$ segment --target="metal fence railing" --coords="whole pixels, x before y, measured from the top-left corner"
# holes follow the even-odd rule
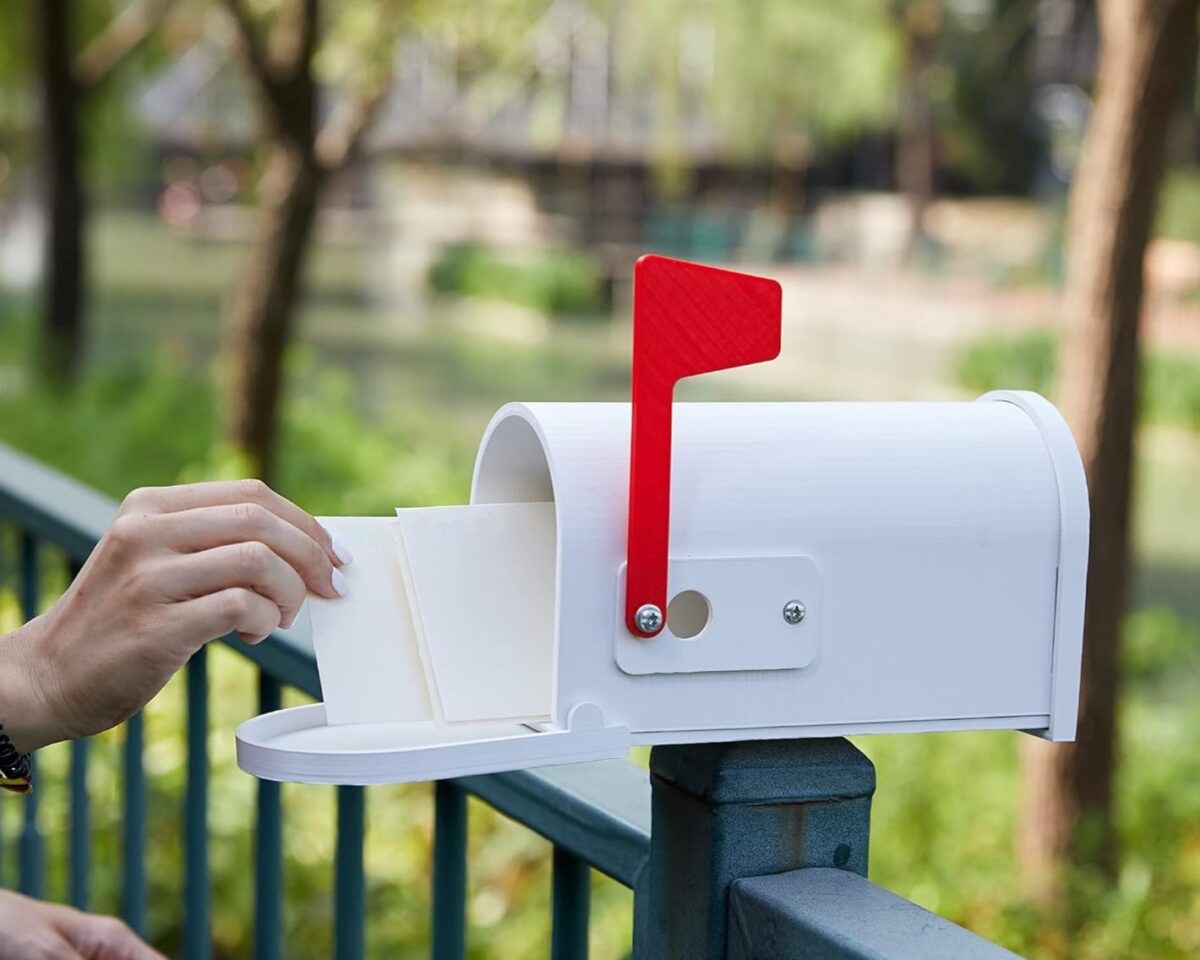
[[[587,956],[591,869],[599,870],[634,891],[633,957],[639,960],[797,960],[812,957],[851,960],[996,960],[1014,956],[866,881],[870,802],[875,784],[871,762],[844,739],[655,747],[649,772],[624,761],[606,761],[445,781],[435,787],[431,935],[433,960],[462,960],[466,956],[467,796],[473,795],[553,844],[551,940],[553,960],[578,960]],[[89,488],[0,444],[0,526],[17,529],[16,592],[25,618],[36,615],[42,595],[40,554],[46,546],[65,556],[69,575],[78,570],[106,528],[117,505]],[[181,954],[184,960],[205,960],[211,955],[212,907],[209,856],[209,660],[203,649],[186,666],[186,777],[182,796],[183,874]],[[121,771],[120,903],[122,916],[136,931],[147,934],[147,791],[143,718],[138,714],[125,723]],[[306,955],[301,945],[285,943],[283,926],[284,818],[279,784],[257,784],[254,849],[254,956],[262,960]],[[333,869],[333,952],[336,960],[355,960],[365,954],[364,787],[337,787],[336,841]],[[252,647],[230,637],[224,642],[258,667],[258,709],[278,710],[286,686],[320,697],[312,653],[281,634]],[[71,904],[88,908],[93,871],[88,778],[89,740],[70,744],[66,891]],[[15,846],[19,889],[34,896],[45,895],[45,858],[37,790],[24,803],[17,836],[0,838],[4,855]]]

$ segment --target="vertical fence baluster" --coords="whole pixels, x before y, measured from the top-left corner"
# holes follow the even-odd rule
[[[38,820],[39,794],[35,784],[35,790],[24,797],[24,819],[19,840],[19,885],[21,892],[37,897],[43,896],[44,883],[42,841]],[[21,576],[20,591],[22,615],[25,620],[32,620],[38,614],[40,584],[37,542],[32,534],[22,530],[20,540],[20,554]]]
[[[88,786],[88,770],[89,740],[79,739],[71,742],[69,833],[70,853],[69,898],[72,905],[80,909],[87,909],[90,891],[90,820]]]
[[[44,891],[44,878],[43,845],[38,819],[39,793],[36,789],[24,797],[24,818],[18,842],[19,878],[19,888],[22,893],[33,897],[42,898]],[[36,758],[31,757],[30,771],[36,782]]]
[[[588,953],[588,927],[590,907],[590,865],[559,846],[555,846],[553,855],[552,936],[551,960],[586,960]]]
[[[187,777],[184,816],[185,841],[184,888],[183,953],[185,960],[208,960],[211,950],[209,914],[210,910],[210,892],[207,835],[208,758],[207,753],[208,721],[207,648],[201,648],[188,662],[186,670],[187,718]]]
[[[70,851],[69,896],[71,904],[80,909],[87,909],[90,896],[90,806],[88,790],[88,771],[89,741],[82,739],[71,742],[69,833]],[[72,582],[80,570],[80,564],[72,559],[68,573]]]
[[[131,717],[125,725],[125,739],[123,747],[123,788],[122,915],[130,927],[143,937],[146,932],[146,882],[145,865],[146,843],[146,788],[143,756],[144,752],[144,715],[140,712]]]
[[[335,860],[335,915],[334,920],[335,960],[361,960],[364,952],[365,935],[363,842],[364,838],[365,800],[363,787],[342,786],[337,788],[337,834]]]
[[[465,957],[466,925],[466,886],[467,796],[461,788],[448,780],[435,783],[435,825],[433,859],[433,903],[432,960],[461,960]]]
[[[282,925],[282,837],[280,784],[274,781],[258,780],[257,799],[255,896],[255,960],[279,960],[281,953]],[[281,686],[279,681],[265,672],[259,671],[258,709],[260,714],[276,711],[281,707]]]

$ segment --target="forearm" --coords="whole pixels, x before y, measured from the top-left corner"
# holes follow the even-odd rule
[[[0,724],[15,748],[22,753],[28,753],[48,744],[71,738],[71,733],[67,726],[51,707],[46,696],[43,680],[49,665],[45,660],[43,637],[49,625],[49,615],[45,614],[0,638]]]

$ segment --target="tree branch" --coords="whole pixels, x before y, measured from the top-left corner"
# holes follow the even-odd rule
[[[332,173],[341,168],[359,147],[363,138],[391,90],[391,76],[375,87],[341,105],[327,121],[316,138],[315,153],[318,161],[327,172]]]
[[[278,15],[272,42],[272,52],[275,62],[291,77],[309,68],[317,47],[321,17],[320,12],[320,0],[293,0]]]
[[[257,33],[251,16],[241,0],[222,0],[237,32],[241,54],[247,65],[252,78],[258,85],[263,94],[273,102],[277,102],[278,92],[278,79]]]
[[[162,21],[170,5],[170,0],[139,0],[123,8],[93,40],[87,44],[75,61],[73,71],[76,84],[83,89],[94,88],[106,80],[122,62],[145,42]]]

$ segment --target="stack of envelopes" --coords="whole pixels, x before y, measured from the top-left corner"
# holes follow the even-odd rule
[[[354,562],[343,568],[348,595],[335,601],[310,596],[312,630],[328,724],[425,723],[438,726],[495,722],[536,723],[550,720],[553,709],[556,538],[554,505],[548,502],[398,509],[395,518],[330,517],[320,520],[354,554]]]

